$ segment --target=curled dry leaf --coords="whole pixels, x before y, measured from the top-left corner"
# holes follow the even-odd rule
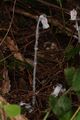
[[[10,90],[10,85],[11,87],[10,82],[10,80],[3,80],[1,90],[3,94],[5,94],[9,92]]]
[[[10,50],[11,52],[17,60],[19,60],[23,62],[26,62],[33,66],[33,61],[30,59],[29,58],[25,59],[22,54],[21,54],[19,49],[17,45],[14,41],[15,40],[13,40],[9,37],[7,37],[5,42],[7,46]]]
[[[4,110],[0,108],[0,117],[1,119],[0,120],[7,120],[6,114],[5,114]],[[0,104],[7,104],[7,102],[1,95],[0,98]]]
[[[27,118],[21,115],[16,117],[15,116],[16,120],[29,120]]]
[[[6,42],[7,47],[8,47],[16,59],[20,60],[20,61],[24,62],[24,59],[21,53],[20,52],[18,47],[16,43],[15,45],[14,39],[13,41],[10,37],[7,37]]]
[[[8,36],[5,42],[7,46],[10,50],[11,52],[17,60],[19,60],[23,62],[26,62],[33,66],[33,61],[28,58],[26,59],[25,60],[22,54],[21,54],[19,49],[17,45],[14,41],[15,40],[13,40],[9,37]]]
[[[28,120],[25,116],[21,115],[17,116],[15,118],[11,118],[11,120]]]
[[[4,80],[2,81],[2,85],[1,90],[3,94],[5,94],[9,92],[10,91],[10,87],[11,87],[9,78],[8,73],[8,72],[7,68],[4,68],[3,72],[3,76]]]

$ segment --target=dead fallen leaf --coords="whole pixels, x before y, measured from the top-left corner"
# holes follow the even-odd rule
[[[9,92],[10,90],[10,85],[11,87],[10,82],[10,80],[3,80],[1,90],[3,94],[5,94]]]
[[[10,39],[12,38],[8,36],[6,39],[5,43],[10,50],[11,52],[17,60],[19,60],[23,62],[26,62],[33,66],[33,61],[31,59],[27,58],[25,59],[22,54],[21,54],[19,49],[17,45],[14,41],[15,40]]]
[[[25,116],[21,115],[17,116],[15,118],[11,118],[11,120],[28,120]]]
[[[14,117],[17,119],[15,120],[28,120],[25,116],[22,115]]]
[[[0,120],[7,120],[6,114],[5,113],[3,109],[2,110],[0,106],[0,117],[1,119]],[[6,100],[0,95],[0,102],[1,106],[3,104],[8,104]]]
[[[7,37],[6,42],[7,47],[8,47],[16,59],[20,60],[20,61],[24,62],[24,59],[21,53],[20,52],[18,47],[16,43],[15,45],[14,39],[13,41],[10,37]]]
[[[4,80],[2,82],[1,90],[3,94],[5,94],[9,92],[10,91],[10,87],[11,87],[9,78],[8,73],[8,72],[7,68],[4,68],[3,72],[3,76]]]

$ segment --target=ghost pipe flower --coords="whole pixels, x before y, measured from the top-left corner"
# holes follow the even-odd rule
[[[50,94],[56,97],[58,96],[62,88],[62,86],[63,85],[59,84],[54,88],[54,91]]]
[[[74,20],[73,21],[77,19],[77,11],[74,9],[70,11],[70,18],[71,16],[70,20]]]
[[[75,26],[74,26],[76,29],[78,33],[78,42],[80,45],[80,25],[79,27],[78,22],[80,19],[78,18],[77,17],[77,11],[74,9],[70,11],[70,15],[71,19],[69,20],[75,21]],[[79,52],[79,57],[80,55],[80,50]]]
[[[64,89],[62,84],[58,84],[54,87],[53,85],[53,90],[51,94],[52,96],[57,97],[59,96],[59,93],[63,93],[67,90],[66,89],[65,87]]]
[[[36,87],[36,74],[37,60],[37,55],[38,45],[39,31],[39,24],[41,21],[43,29],[45,29],[49,28],[49,26],[47,18],[45,14],[42,15],[40,15],[38,19],[36,30],[36,39],[34,49],[34,63],[33,76],[33,95],[32,102],[33,106],[35,106],[36,96],[35,97]]]
[[[42,23],[43,29],[45,29],[49,28],[48,20],[47,19],[45,14],[42,15],[41,14],[39,18],[41,23]]]
[[[78,41],[80,44],[80,28],[78,24],[78,22],[80,19],[77,18],[77,11],[74,9],[70,11],[70,18],[71,16],[70,20],[73,21],[75,21],[75,27],[78,33]]]

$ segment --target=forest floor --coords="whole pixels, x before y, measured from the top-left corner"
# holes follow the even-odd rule
[[[36,29],[38,18],[41,14],[46,14],[49,22],[50,27],[47,29],[43,30],[42,26],[40,23],[39,34],[37,60],[36,86],[36,101],[34,109],[25,107],[25,104],[22,108],[22,113],[30,120],[43,120],[45,113],[46,110],[49,109],[49,97],[53,91],[53,87],[54,87],[59,84],[62,84],[63,88],[69,89],[69,87],[66,82],[64,73],[64,69],[68,66],[74,66],[77,68],[79,65],[79,56],[75,55],[73,60],[73,52],[72,54],[68,54],[69,46],[76,46],[78,42],[78,37],[77,32],[74,26],[75,22],[70,20],[70,11],[77,8],[78,14],[80,10],[80,9],[78,1],[72,0],[66,0],[60,1],[63,3],[61,4],[56,2],[56,0],[23,0],[4,0],[0,1],[0,93],[7,102],[11,103],[20,104],[21,102],[32,105],[33,89],[33,70],[34,51],[35,37]],[[52,111],[46,120],[58,120],[57,116],[53,114],[52,115]],[[77,98],[73,97],[75,103]]]

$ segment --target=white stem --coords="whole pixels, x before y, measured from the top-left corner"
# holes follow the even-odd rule
[[[35,106],[36,98],[35,94],[36,90],[36,75],[37,61],[37,56],[38,44],[39,32],[39,28],[40,18],[39,18],[36,29],[36,39],[34,49],[35,53],[34,51],[34,64],[33,77],[33,95],[32,102],[33,106]]]
[[[78,33],[78,41],[80,44],[80,32],[78,22],[76,19],[76,26]]]
[[[44,30],[45,29],[49,28],[49,25],[46,17],[43,13],[43,15],[40,15],[37,23],[36,32],[36,39],[34,49],[34,64],[33,77],[33,95],[32,102],[33,106],[35,106],[36,98],[36,94],[35,96],[36,90],[36,75],[37,61],[37,55],[38,45],[39,31],[39,23],[41,22]]]
[[[76,21],[76,26],[78,33],[78,42],[80,45],[80,31],[77,19]],[[79,57],[80,55],[80,50],[79,52]]]

